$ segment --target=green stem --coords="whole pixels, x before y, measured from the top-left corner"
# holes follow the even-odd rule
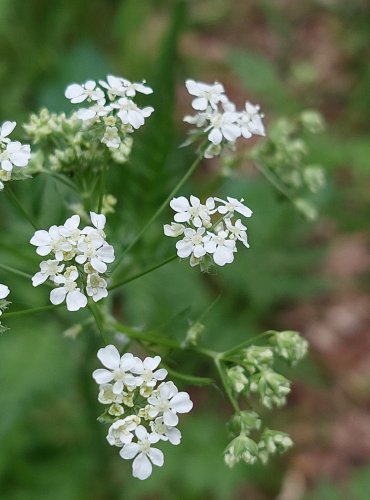
[[[10,200],[18,209],[22,214],[29,224],[31,224],[35,230],[37,230],[37,226],[36,225],[25,209],[23,207],[12,190],[8,184],[6,187],[6,191],[7,195]]]
[[[79,191],[78,190],[74,183],[71,181],[66,177],[61,174],[43,169],[39,172],[48,175],[71,189],[75,191]]]
[[[266,168],[262,165],[254,158],[252,158],[256,167],[276,189],[294,204],[295,204],[295,200],[294,199],[289,192]]]
[[[10,266],[2,264],[0,264],[0,269],[2,269],[9,272],[22,277],[33,280],[32,279],[32,275],[16,269]]]
[[[204,385],[214,385],[215,383],[213,379],[205,377],[191,376],[193,375],[184,374],[173,370],[167,366],[163,365],[171,376],[180,380],[182,380],[189,383],[193,385],[203,386]]]
[[[268,335],[271,335],[272,331],[267,331],[263,333],[246,340],[234,347],[224,352],[222,357],[224,359],[228,356],[238,351],[244,347],[248,346],[257,340],[264,337]]]
[[[181,188],[190,177],[195,170],[204,155],[199,154],[191,165],[187,171],[164,201],[153,215],[147,222],[141,230],[124,251],[121,255],[116,261],[114,268],[113,267],[114,272],[119,268],[121,264],[123,259],[127,254],[136,244],[151,225],[165,209],[169,204],[171,200]]]
[[[63,304],[57,305],[50,304],[52,305],[43,306],[16,311],[9,312],[5,313],[0,317],[2,318],[6,318],[15,317],[33,314],[41,312],[56,309],[54,308],[59,307]]]
[[[89,309],[93,316],[95,320],[95,322],[105,344],[108,345],[109,341],[106,336],[105,332],[104,323],[101,313],[96,303],[92,301],[89,301],[88,306]]]
[[[233,394],[229,384],[228,383],[224,369],[221,363],[221,357],[217,357],[214,361],[222,382],[225,389],[226,394],[227,394],[232,405],[235,411],[239,414],[240,410],[238,403]]]
[[[108,289],[108,290],[112,290],[124,285],[137,279],[161,267],[162,267],[168,263],[171,262],[177,258],[176,254],[159,263],[143,271],[133,275],[125,279],[111,285]]]
[[[103,202],[105,189],[106,179],[106,167],[103,167],[103,169],[100,177],[99,194],[98,202],[97,213],[100,214],[102,209]]]

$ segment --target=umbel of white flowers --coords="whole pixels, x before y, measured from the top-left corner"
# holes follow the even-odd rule
[[[33,286],[38,286],[49,280],[56,286],[50,293],[50,301],[56,305],[61,304],[65,299],[68,311],[76,311],[87,305],[87,298],[83,291],[96,302],[108,296],[107,283],[103,276],[107,269],[107,265],[113,262],[115,258],[113,247],[106,242],[106,237],[104,230],[106,219],[104,215],[90,212],[92,226],[87,226],[82,229],[79,228],[80,220],[79,215],[73,215],[61,226],[52,226],[47,230],[38,230],[30,240],[31,244],[37,247],[36,251],[39,256],[53,255],[51,259],[40,262],[40,271],[35,274],[32,279]]]
[[[137,93],[141,93],[147,95],[153,92],[151,88],[143,83],[133,83],[126,79],[108,74],[106,81],[101,80],[97,83],[91,79],[82,84],[78,84],[74,83],[68,86],[65,92],[65,97],[75,104],[87,103],[90,106],[80,108],[77,112],[77,117],[87,123],[95,126],[100,124],[102,128],[101,142],[111,149],[118,149],[128,133],[131,133],[142,126],[147,118],[153,113],[154,109],[150,106],[142,108],[138,107],[134,100]]]
[[[258,105],[254,105],[247,101],[244,110],[237,112],[235,104],[231,102],[225,94],[223,85],[217,82],[210,84],[199,82],[189,79],[185,83],[187,89],[190,95],[195,96],[192,102],[192,108],[198,112],[192,116],[185,116],[184,121],[197,127],[191,131],[191,135],[195,140],[200,136],[205,135],[209,143],[204,153],[204,158],[212,158],[221,154],[225,147],[233,149],[236,141],[241,136],[248,139],[255,135],[265,136],[265,130],[262,121],[263,116]]]
[[[163,440],[177,446],[181,440],[181,433],[176,427],[179,420],[178,414],[187,413],[192,409],[193,404],[186,392],[180,392],[172,381],[165,381],[167,371],[159,367],[161,360],[160,356],[148,357],[142,360],[130,353],[125,353],[121,357],[115,345],[109,345],[98,350],[97,356],[105,368],[93,371],[93,377],[99,386],[98,401],[108,407],[99,420],[111,423],[108,431],[107,440],[109,444],[120,448],[120,456],[126,460],[133,459],[132,470],[134,477],[143,480],[149,477],[152,472],[152,465],[162,466],[164,462],[163,452],[153,445]]]
[[[0,126],[0,190],[4,190],[4,182],[11,180],[14,167],[23,168],[27,166],[31,155],[30,145],[24,145],[17,141],[11,141],[8,136],[11,134],[16,126],[16,122],[6,121]]]
[[[170,203],[171,208],[175,211],[174,222],[164,226],[164,235],[172,237],[183,237],[176,243],[177,255],[181,258],[190,258],[190,266],[201,265],[202,269],[206,269],[213,264],[223,266],[233,262],[234,255],[237,251],[237,242],[240,241],[245,247],[249,247],[246,228],[238,216],[251,217],[252,211],[240,200],[230,197],[225,200],[215,197],[209,197],[203,205],[196,196],[190,196],[190,200],[183,196],[173,199]]]

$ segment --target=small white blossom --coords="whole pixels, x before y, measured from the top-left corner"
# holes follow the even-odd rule
[[[107,440],[111,446],[116,446],[121,447],[126,444],[131,442],[134,436],[133,433],[138,426],[138,423],[140,423],[140,419],[134,416],[129,416],[125,418],[115,421],[110,427],[108,431]]]
[[[186,258],[190,256],[193,256],[197,258],[203,257],[207,251],[205,245],[209,239],[209,238],[204,227],[195,229],[191,228],[185,228],[184,233],[184,238],[176,243],[177,255],[181,258]]]
[[[164,424],[163,417],[157,417],[155,420],[150,422],[151,430],[159,436],[161,440],[165,441],[169,441],[172,445],[178,445],[181,440],[181,432],[175,427]]]
[[[120,404],[123,402],[123,393],[117,394],[116,395],[113,391],[113,385],[108,383],[107,384],[103,384],[99,386],[99,390],[98,401],[103,404],[111,404],[115,403]]]
[[[40,271],[33,276],[32,281],[33,286],[35,287],[40,285],[50,278],[52,281],[56,275],[62,273],[64,268],[64,264],[60,264],[59,260],[48,260],[40,262]]]
[[[117,127],[112,127],[108,126],[105,130],[104,136],[102,137],[101,142],[105,144],[109,148],[118,149],[121,143],[121,140],[119,136]]]
[[[210,125],[205,130],[210,132],[208,132],[208,137],[209,141],[215,145],[220,145],[222,141],[226,141],[232,143],[234,143],[239,136],[240,138],[241,132],[240,126],[237,124],[238,118],[238,114],[234,112],[225,112],[223,113],[216,113],[210,117]]]
[[[182,235],[184,233],[185,225],[173,222],[169,224],[164,225],[164,233],[166,236],[175,237]]]
[[[8,287],[9,286],[3,285],[5,284],[0,284],[0,299],[4,299],[9,295],[10,291]]]
[[[50,293],[50,299],[53,305],[60,305],[65,299],[68,311],[76,311],[86,306],[87,304],[87,298],[78,287],[76,281],[78,277],[78,271],[75,266],[71,266],[66,269],[63,275],[57,275],[54,279],[54,283],[61,286],[52,290]]]
[[[160,356],[155,356],[154,358],[148,357],[143,361],[139,360],[136,365],[132,368],[132,372],[137,376],[136,381],[137,385],[143,384],[148,387],[154,387],[158,381],[161,381],[165,379],[167,375],[167,370],[163,369],[157,369],[159,365],[161,360]]]
[[[145,118],[148,118],[153,112],[155,109],[149,106],[144,108],[139,108],[130,98],[122,97],[114,104],[111,106],[118,109],[117,116],[119,117],[123,124],[127,124],[131,125],[135,129],[140,128],[145,122]]]
[[[247,206],[243,204],[244,200],[242,198],[240,201],[235,198],[227,197],[227,201],[223,200],[219,198],[214,198],[222,204],[217,209],[220,214],[224,215],[230,213],[231,215],[235,211],[239,213],[245,217],[251,217],[253,213]]]
[[[150,406],[148,414],[151,417],[163,416],[163,421],[165,425],[176,426],[178,422],[178,418],[177,413],[187,413],[192,409],[193,404],[186,392],[178,392],[176,386],[171,382],[163,382],[158,388],[148,399]]]
[[[224,94],[224,86],[216,82],[212,85],[199,82],[189,79],[185,83],[187,89],[190,94],[196,97],[192,103],[192,107],[196,110],[205,111],[209,105],[212,109],[217,109],[217,104],[221,102],[226,102],[227,98]]]
[[[23,145],[18,141],[13,142],[8,142],[6,145],[6,149],[0,153],[0,161],[1,169],[10,172],[12,171],[14,166],[19,167],[26,167],[29,161],[31,154],[30,145]]]
[[[11,142],[8,136],[13,131],[16,126],[16,122],[14,120],[13,122],[9,121],[6,121],[1,125],[0,130],[0,143],[7,143]]]
[[[225,264],[232,263],[234,259],[234,252],[236,252],[236,246],[234,240],[229,239],[229,232],[222,230],[216,234],[212,234],[210,240],[205,243],[205,248],[206,252],[213,254],[213,258],[215,263],[220,266],[224,266]]]
[[[97,273],[92,273],[87,275],[87,282],[86,289],[87,295],[93,298],[94,302],[96,302],[108,296],[107,286],[107,282]]]
[[[190,198],[190,203],[183,195],[177,198],[173,198],[170,203],[170,206],[176,213],[173,220],[180,223],[185,222],[191,222],[194,226],[199,228],[203,225],[206,225],[210,223],[211,215],[214,211],[215,207],[214,199],[210,197],[206,201],[205,205],[201,204],[199,198],[192,195]]]
[[[136,377],[131,373],[131,369],[137,364],[139,358],[135,358],[131,353],[126,353],[121,357],[116,347],[112,345],[109,345],[104,348],[99,349],[98,354],[98,358],[106,369],[98,369],[93,372],[93,377],[98,384],[103,384],[115,381],[112,388],[113,394],[120,394],[123,390],[125,386],[129,386],[136,387]]]
[[[201,265],[202,270],[207,270],[212,263],[221,266],[234,262],[234,254],[237,250],[237,242],[241,241],[245,247],[249,248],[247,229],[240,219],[235,220],[235,214],[238,213],[249,218],[253,213],[244,203],[243,199],[239,200],[228,196],[226,200],[216,197],[209,197],[204,205],[198,198],[190,195],[190,202],[184,195],[171,200],[170,205],[175,212],[174,217],[175,222],[164,225],[164,235],[172,237],[183,236],[176,244],[177,255],[181,258],[190,258],[190,266]]]
[[[162,451],[151,446],[159,441],[159,436],[154,433],[150,433],[141,425],[135,429],[135,433],[138,439],[137,443],[132,442],[124,445],[120,452],[120,456],[124,459],[134,459],[132,468],[134,477],[143,480],[148,478],[152,472],[152,464],[158,466],[162,466],[164,462],[164,457]]]
[[[110,105],[106,105],[106,100],[103,98],[97,101],[91,106],[88,108],[80,108],[77,112],[77,117],[83,121],[96,119],[106,116],[110,113],[111,109]]]
[[[97,101],[104,98],[104,94],[101,89],[96,87],[96,82],[92,80],[88,80],[83,84],[72,84],[68,86],[65,92],[65,97],[70,100],[72,104],[81,103],[86,100],[93,101]]]
[[[204,150],[204,158],[212,158],[221,154],[224,149],[234,149],[236,141],[241,136],[248,139],[255,135],[266,135],[262,121],[263,116],[260,112],[259,106],[255,106],[249,102],[246,102],[244,111],[237,111],[235,105],[227,97],[224,93],[224,89],[222,85],[218,83],[211,85],[201,82],[196,82],[192,80],[187,80],[185,84],[189,93],[196,97],[192,102],[192,107],[199,112],[193,116],[185,116],[184,121],[197,127],[191,131],[192,137],[188,142],[192,142],[202,135],[206,135],[209,142],[208,146]]]

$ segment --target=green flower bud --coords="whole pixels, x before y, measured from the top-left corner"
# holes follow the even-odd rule
[[[261,420],[259,416],[256,412],[252,411],[242,411],[237,413],[232,417],[228,423],[228,428],[233,434],[240,433],[247,435],[254,429],[258,430],[261,425]]]
[[[250,389],[252,392],[259,393],[261,399],[261,403],[266,407],[270,409],[274,406],[282,406],[286,401],[286,396],[290,391],[290,382],[282,375],[270,369],[266,369],[252,376],[250,384]]]
[[[296,364],[306,355],[308,348],[308,344],[306,340],[297,332],[293,331],[285,331],[281,332],[275,332],[271,338],[271,341],[274,346],[275,352],[281,357],[288,361],[292,365]]]
[[[273,361],[273,351],[270,347],[264,346],[251,346],[248,348],[243,350],[242,353],[243,358],[242,359],[243,366],[245,366],[250,373],[254,373],[264,368],[272,365]]]
[[[311,165],[304,168],[303,175],[304,179],[309,189],[314,193],[318,192],[325,184],[325,177],[323,169],[318,165]]]
[[[263,432],[260,442],[258,444],[258,454],[260,459],[263,463],[267,463],[270,456],[276,453],[280,454],[286,452],[293,444],[293,442],[289,435],[285,433],[268,429]]]
[[[241,461],[251,464],[255,463],[258,457],[258,447],[257,443],[243,434],[241,434],[230,442],[224,453],[224,458],[225,464],[231,468],[235,465]]]
[[[229,382],[233,390],[237,393],[239,393],[243,391],[248,384],[248,380],[244,373],[244,368],[238,365],[234,366],[226,371],[226,374]]]
[[[319,133],[323,131],[325,127],[325,123],[322,115],[318,112],[314,110],[306,110],[301,113],[300,118],[301,123],[305,130],[312,133]]]

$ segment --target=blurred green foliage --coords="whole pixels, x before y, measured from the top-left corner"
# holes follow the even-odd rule
[[[370,146],[367,136],[370,72],[365,62],[370,40],[369,10],[363,2],[304,2],[292,12],[320,9],[322,16],[330,16],[353,83],[350,95],[328,89],[308,61],[297,59],[290,45],[295,28],[275,2],[265,1],[244,10],[238,1],[72,0],[1,0],[0,5],[0,81],[3,91],[0,103],[1,120],[25,120],[29,113],[44,105],[55,111],[71,109],[62,94],[67,83],[101,77],[110,72],[134,79],[146,78],[155,91],[151,102],[156,110],[147,127],[138,135],[131,162],[110,178],[110,189],[118,198],[117,213],[111,217],[110,230],[119,243],[130,241],[185,170],[192,152],[180,156],[177,147],[185,135],[175,103],[185,108],[179,89],[185,76],[223,80],[242,87],[244,96],[259,101],[267,117],[289,115],[307,107],[329,105],[330,126],[322,135],[312,138],[310,162],[326,166],[329,185],[319,201],[321,212],[341,230],[354,231],[368,225],[369,203],[368,191]],[[194,391],[195,412],[184,420],[182,446],[165,449],[166,465],[143,484],[131,479],[130,468],[105,443],[104,429],[97,423],[96,389],[91,379],[99,340],[93,329],[87,329],[75,340],[63,337],[61,329],[72,325],[70,316],[58,310],[51,314],[7,321],[12,330],[0,338],[0,497],[9,500],[77,500],[162,498],[188,500],[245,498],[244,489],[253,484],[262,499],[274,498],[280,488],[284,463],[275,462],[267,468],[240,466],[230,471],[223,465],[222,452],[227,442],[225,423],[231,412],[217,389]],[[219,302],[203,320],[206,326],[203,341],[214,349],[225,349],[267,328],[280,328],[274,313],[281,307],[319,293],[329,288],[317,272],[324,250],[312,243],[312,227],[260,177],[237,172],[221,180],[205,168],[198,172],[183,194],[195,191],[205,196],[216,187],[218,194],[245,198],[255,214],[249,225],[250,250],[238,253],[235,264],[212,275],[202,275],[184,263],[175,262],[131,284],[115,297],[118,313],[128,325],[159,327],[166,321],[166,331],[183,339],[188,328],[221,293]],[[0,250],[4,263],[33,273],[39,262],[27,242],[34,231],[18,217],[5,197],[0,195]],[[61,222],[68,202],[72,201],[70,192],[49,179],[37,179],[14,186],[21,201],[36,217],[41,227]],[[256,48],[228,37],[239,15],[245,15],[246,30],[253,29],[252,9],[280,49],[277,55],[269,58]],[[131,258],[126,259],[127,276],[146,267],[145,257],[151,252],[153,262],[170,254],[172,244],[161,237],[161,221],[152,227]],[[21,278],[9,277],[1,270],[0,281],[11,285],[14,309],[47,304],[47,290],[35,290]],[[353,497],[345,496],[334,486],[323,482],[306,498],[318,500],[346,498],[365,499],[369,486],[365,469],[352,477],[348,487]],[[226,46],[224,63],[207,62],[207,46],[199,60],[195,50],[187,52],[185,44],[202,32],[224,41]],[[185,371],[203,373],[207,370],[202,360],[172,357]],[[308,361],[298,376],[308,384],[322,378],[313,361]],[[336,180],[344,168],[350,168],[353,182],[347,183]],[[283,411],[274,420],[287,421]]]

